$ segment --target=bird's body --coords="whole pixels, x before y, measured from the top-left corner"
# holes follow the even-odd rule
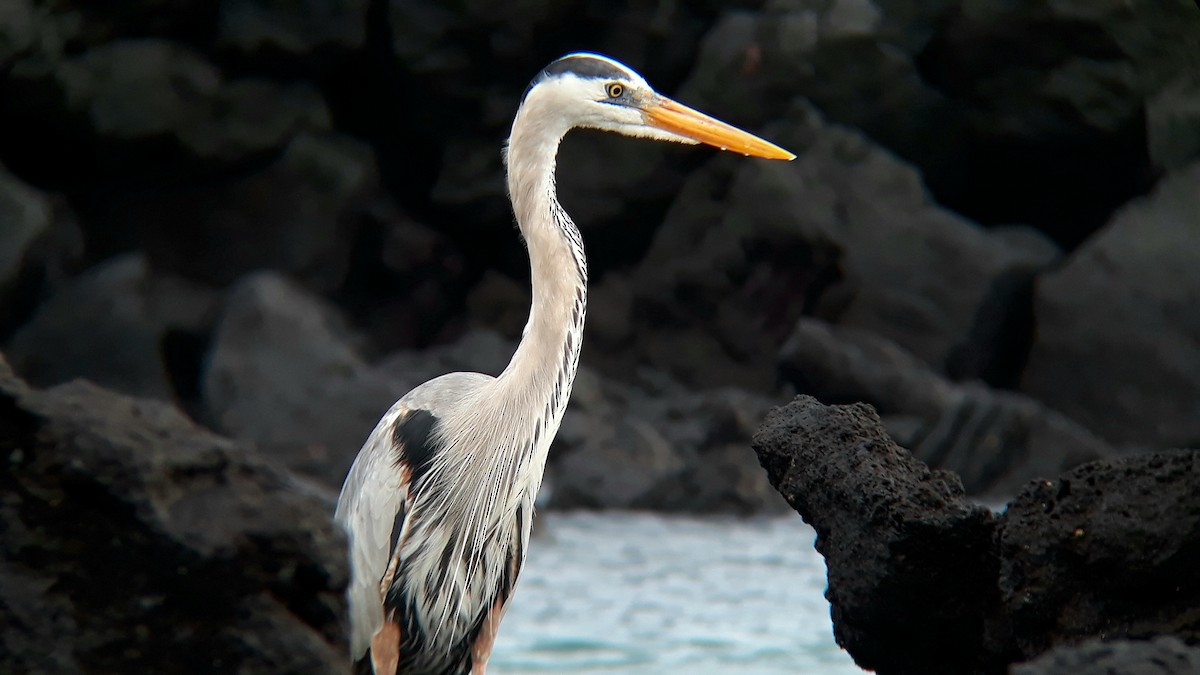
[[[639,75],[613,60],[593,54],[571,54],[552,63],[529,85],[515,119],[506,153],[509,195],[530,256],[533,302],[521,343],[506,369],[495,378],[477,373],[451,373],[422,384],[397,401],[374,429],[350,470],[339,499],[336,517],[349,534],[352,569],[350,590],[351,651],[362,673],[460,675],[483,673],[501,619],[523,564],[532,525],[533,509],[548,453],[566,407],[579,359],[587,295],[587,266],[580,234],[556,199],[554,175],[558,144],[570,127],[589,126],[631,135],[686,142],[702,141],[765,157],[790,158],[790,153],[656,95]]]

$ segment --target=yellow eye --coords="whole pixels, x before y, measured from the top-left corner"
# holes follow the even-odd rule
[[[622,85],[618,83],[609,83],[606,87],[607,95],[611,98],[620,98],[624,91],[624,89]]]

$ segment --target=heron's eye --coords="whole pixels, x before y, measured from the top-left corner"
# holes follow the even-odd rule
[[[609,83],[606,87],[606,93],[611,98],[620,98],[624,92],[624,87],[618,83]]]

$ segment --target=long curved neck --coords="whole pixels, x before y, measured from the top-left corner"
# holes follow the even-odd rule
[[[517,408],[534,412],[547,447],[557,427],[567,403],[577,368],[586,306],[587,265],[580,234],[557,200],[555,192],[555,157],[564,131],[537,121],[538,116],[526,110],[515,119],[507,151],[508,186],[518,224],[527,246],[531,265],[532,300],[529,318],[521,341],[509,364],[497,379],[497,386],[505,388],[503,400],[521,401]]]

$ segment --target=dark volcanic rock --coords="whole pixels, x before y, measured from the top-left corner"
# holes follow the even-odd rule
[[[46,183],[65,188],[79,210],[92,255],[109,255],[140,246],[157,269],[215,283],[227,283],[254,269],[274,266],[329,289],[343,280],[358,218],[374,194],[377,174],[368,148],[328,129],[332,121],[321,94],[308,82],[283,83],[261,78],[229,78],[202,53],[166,39],[142,38],[110,41],[80,53],[28,60],[8,78],[0,109],[8,125],[29,130],[21,136],[2,139],[15,167]],[[59,155],[73,159],[57,164],[50,159]]]
[[[488,331],[471,331],[454,343],[420,351],[402,351],[370,364],[360,352],[359,341],[334,308],[275,273],[259,273],[240,282],[226,301],[203,377],[205,415],[221,432],[256,443],[264,454],[333,488],[340,485],[355,454],[384,412],[415,385],[449,372],[466,371],[499,375],[511,357],[516,344]],[[666,377],[643,373],[636,384],[616,382],[584,367],[578,375],[574,396],[550,456],[545,503],[558,508],[631,508],[745,513],[779,509],[780,501],[744,447],[770,404],[764,397],[733,389],[690,391]]]
[[[599,299],[624,294],[630,299],[613,305],[639,320],[634,339],[599,344],[603,350],[636,355],[667,369],[685,382],[705,386],[732,384],[764,389],[774,381],[774,355],[801,314],[814,314],[833,323],[870,330],[897,343],[941,371],[958,353],[986,354],[996,351],[995,335],[976,330],[979,315],[1001,276],[1034,271],[1051,263],[1053,249],[1037,249],[1010,236],[989,232],[933,203],[913,168],[854,131],[823,123],[815,112],[801,105],[776,139],[799,154],[795,162],[760,162],[720,156],[689,181],[662,225],[645,259],[629,280],[609,279],[596,290]]]
[[[36,0],[16,0],[5,3],[5,8],[30,4],[35,33],[34,46],[23,54],[35,62],[69,53],[75,54],[85,49],[127,38],[138,39],[153,36],[181,43],[202,43],[210,33],[215,10],[214,3],[208,0],[129,0],[119,3],[97,3],[86,0],[62,0],[47,4]]]
[[[773,410],[754,437],[753,446],[773,485],[818,533],[816,547],[826,559],[835,638],[862,666],[883,673],[977,672],[989,661],[984,642],[999,603],[995,585],[998,563],[993,545],[994,519],[990,510],[966,501],[961,483],[949,472],[932,471],[890,440],[874,412],[865,404],[825,407],[809,396],[800,396],[784,407]]]
[[[551,453],[548,504],[556,508],[602,508],[751,513],[776,510],[782,505],[745,446],[770,405],[766,398],[732,388],[690,391],[660,375],[656,387],[645,372],[640,383],[631,385],[604,378],[585,368],[577,376],[575,391]]]
[[[928,40],[934,23],[951,3],[945,0],[905,4],[893,1],[836,0],[831,2],[776,2],[763,11],[732,11],[725,13],[703,40],[695,67],[683,89],[689,100],[738,111],[738,123],[756,125],[779,118],[789,102],[798,96],[806,97],[839,123],[863,128],[872,136],[899,150],[937,151],[922,139],[936,132],[942,140],[960,137],[962,124],[947,113],[945,97],[922,81],[912,55]],[[755,106],[744,106],[743,101],[755,101]]]
[[[6,69],[14,57],[32,48],[37,38],[34,11],[31,0],[13,0],[0,7],[0,70]]]
[[[1010,671],[1011,675],[1191,675],[1200,672],[1200,649],[1188,646],[1176,637],[1161,637],[1153,640],[1141,641],[1114,640],[1110,641],[1090,640],[1077,646],[1068,646],[1055,649],[1034,660],[1015,666]]]
[[[140,230],[149,258],[156,268],[213,283],[227,284],[256,269],[268,268],[286,272],[319,289],[338,288],[347,272],[352,244],[363,219],[377,198],[375,166],[369,148],[342,136],[303,133],[292,138],[277,159],[262,170],[230,180],[178,189],[153,191],[114,201],[109,216],[120,227]]]
[[[294,59],[309,57],[319,50],[333,48],[346,51],[362,48],[366,38],[367,0],[310,0],[300,3],[283,3],[260,0],[221,0],[219,4],[218,43],[221,47],[247,52],[254,52],[269,49],[284,53]]]
[[[14,283],[23,265],[25,255],[38,239],[46,234],[50,228],[52,220],[51,207],[47,198],[12,175],[0,164],[0,291]]]
[[[0,484],[0,671],[8,673],[185,672],[291,673],[340,672],[347,662],[341,646],[342,591],[348,573],[341,534],[331,520],[332,493],[319,493],[258,460],[243,447],[196,427],[174,409],[160,402],[128,398],[80,381],[45,391],[29,390],[0,360],[0,447],[5,465]]]
[[[1125,206],[1099,234],[1084,244],[1061,268],[1038,281],[1033,314],[1038,327],[1021,384],[1023,390],[1115,442],[1167,447],[1200,443],[1200,337],[1200,313],[1196,307],[1200,292],[1200,271],[1195,262],[1200,245],[1200,164],[1193,165],[1167,177],[1150,197]]]
[[[941,203],[984,223],[1031,222],[1072,245],[1101,224],[1111,210],[1143,190],[1152,171],[1145,140],[1147,99],[1157,101],[1151,123],[1153,152],[1160,166],[1175,165],[1197,151],[1195,93],[1190,84],[1198,65],[1200,14],[1189,0],[1149,3],[982,0],[914,2],[909,0],[768,3],[762,10],[727,11],[707,36],[685,90],[689,99],[708,107],[728,105],[741,116],[733,121],[752,125],[779,118],[784,106],[797,95],[812,101],[833,121],[858,128],[918,166]],[[1156,94],[1169,88],[1184,95],[1162,100]]]
[[[333,488],[340,485],[352,460],[374,425],[394,401],[422,382],[449,372],[463,371],[499,374],[512,356],[516,344],[488,331],[471,331],[454,343],[420,351],[399,351],[371,364],[360,352],[360,341],[335,309],[277,274],[260,272],[238,283],[225,303],[203,377],[205,415],[224,434],[255,442],[264,454]],[[744,447],[769,405],[767,398],[734,389],[692,392],[665,377],[643,374],[638,384],[619,383],[585,368],[579,373],[573,398],[550,457],[545,503],[557,508],[632,508],[711,512],[755,512],[780,508],[779,500]]]
[[[11,174],[0,163],[0,335],[5,334],[28,317],[49,290],[62,282],[69,270],[82,254],[83,242],[75,222],[62,200],[41,193]]]
[[[1075,646],[1089,639],[1146,639],[1172,634],[1192,646],[1200,640],[1200,479],[1200,450],[1163,451],[1087,463],[1055,479],[1033,482],[998,516],[963,499],[961,486],[951,473],[932,471],[889,440],[878,419],[866,405],[826,406],[802,395],[786,406],[772,411],[754,439],[754,448],[773,485],[818,532],[817,549],[826,557],[835,636],[860,665],[882,673],[998,673],[1014,662],[1031,659],[1055,648]],[[1114,647],[1110,657],[1094,645],[1076,654],[1062,653],[1062,663],[1093,664],[1128,662],[1141,648]],[[1133,669],[1083,672],[1141,672]],[[1049,656],[1043,666],[1060,660]]]
[[[372,371],[359,354],[354,336],[335,309],[280,275],[266,272],[249,276],[234,286],[224,304],[203,375],[203,397],[207,414],[217,429],[235,438],[253,441],[267,454],[287,466],[319,476],[328,486],[340,485],[355,454],[382,415],[409,388]]]
[[[304,472],[330,487],[340,486],[352,461],[376,423],[397,399],[425,380],[453,371],[501,372],[514,347],[491,333],[471,333],[456,343],[421,352],[398,352],[377,363],[368,363],[361,351],[362,341],[333,306],[279,274],[264,272],[248,276],[233,287],[225,302],[202,377],[204,414],[218,430],[235,438],[255,442],[264,454],[292,469]]]
[[[1200,148],[1192,139],[1176,134],[1175,156],[1161,155],[1162,117],[1150,123],[1156,142],[1147,149],[1146,104],[1173,81],[1194,76],[1200,63],[1200,13],[1190,0],[1150,2],[1031,0],[970,0],[942,18],[936,34],[916,57],[925,81],[956,102],[969,123],[973,142],[963,143],[957,170],[930,180],[943,186],[944,203],[959,209],[988,211],[1001,222],[1021,221],[1037,224],[1061,241],[1072,245],[1103,224],[1113,209],[1149,188],[1153,163],[1178,165],[1186,154]]]
[[[879,411],[896,441],[929,465],[956,472],[969,493],[1011,495],[1031,479],[1053,475],[1095,459],[1114,456],[1115,451],[1088,430],[1026,395],[991,389],[976,383],[955,383],[941,376],[920,360],[884,338],[859,330],[828,325],[816,319],[802,318],[779,354],[780,376],[800,391],[828,401],[867,401]]]
[[[175,377],[188,371],[187,367],[172,372],[173,340],[183,337],[185,342],[200,340],[211,327],[217,298],[213,290],[172,277],[152,274],[143,256],[132,253],[106,261],[72,280],[40,306],[36,314],[15,333],[7,347],[14,368],[27,380],[42,387],[81,378],[126,394],[172,401],[187,386]]]
[[[1001,559],[1000,586],[1017,644],[1024,655],[1033,656],[1053,645],[1073,643],[1090,636],[1143,639],[1165,633],[1175,634],[1192,644],[1200,644],[1200,504],[1200,449],[1152,453],[1084,465],[1055,479],[1035,483],[1009,505],[998,530]]]
[[[164,39],[117,40],[94,48],[77,57],[55,62],[50,77],[41,80],[39,71],[18,71],[18,81],[34,88],[25,95],[37,92],[60,100],[63,107],[51,121],[61,126],[58,131],[85,137],[107,149],[105,158],[161,165],[164,159],[232,162],[281,148],[297,131],[328,128],[330,121],[321,96],[306,85],[287,86],[264,80],[226,81],[219,70],[196,52]],[[156,154],[148,142],[165,139],[173,143],[165,157],[161,147]],[[9,103],[21,111],[21,101]],[[125,163],[104,168],[128,168]]]
[[[346,281],[337,294],[341,304],[369,336],[377,351],[383,353],[430,343],[454,333],[445,326],[457,327],[454,321],[463,319],[463,298],[474,279],[469,273],[462,251],[441,231],[396,210],[394,204],[380,200],[366,213],[351,253]],[[468,307],[468,314],[474,316],[473,308]]]
[[[516,348],[516,343],[505,339],[494,332],[483,330],[475,330],[467,333],[454,342],[425,350],[402,351],[391,354],[376,364],[378,371],[390,378],[406,383],[404,392],[430,379],[449,372],[479,372],[491,375],[498,375],[508,363]]]
[[[1180,76],[1168,84],[1146,103],[1146,116],[1148,149],[1151,156],[1159,166],[1169,170],[1181,169],[1190,161],[1200,156],[1200,78],[1194,71]]]

